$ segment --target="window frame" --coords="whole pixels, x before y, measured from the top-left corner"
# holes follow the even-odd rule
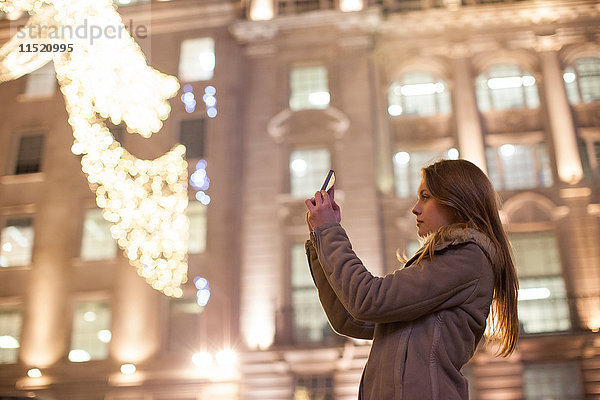
[[[79,364],[93,362],[103,362],[109,360],[111,356],[111,349],[114,331],[114,304],[109,293],[105,291],[93,291],[95,292],[77,293],[71,298],[69,305],[70,307],[69,313],[68,340],[64,356],[66,361],[72,364]],[[69,358],[69,354],[72,350],[76,350],[73,346],[73,339],[75,318],[78,305],[84,303],[105,303],[110,315],[110,321],[107,328],[111,333],[111,339],[108,343],[104,343],[106,346],[106,356],[103,358],[92,358],[88,361],[80,362],[71,361]]]
[[[204,159],[208,161],[208,157],[209,131],[209,126],[207,118],[203,116],[197,117],[193,117],[189,117],[180,119],[177,127],[177,143],[181,144],[186,146],[186,150],[185,159],[189,162],[193,163],[201,159]],[[190,157],[187,150],[187,145],[182,141],[183,125],[187,123],[197,122],[202,120],[202,152],[203,154],[198,157]]]
[[[565,92],[567,95],[569,105],[575,107],[579,105],[587,104],[591,104],[600,101],[600,92],[598,98],[594,100],[586,102],[583,98],[582,91],[582,86],[579,80],[580,79],[577,64],[578,61],[584,59],[596,59],[599,67],[600,67],[600,55],[583,55],[572,60],[562,71],[562,75]],[[564,79],[564,75],[568,72],[575,74],[574,87],[578,98],[576,103],[571,102],[571,97],[569,94],[568,83]],[[600,73],[598,76],[600,82]],[[573,71],[568,71],[570,69]]]
[[[548,233],[552,234],[556,242],[556,250],[558,257],[560,271],[556,274],[548,274],[540,276],[534,276],[522,278],[519,272],[519,268],[516,262],[516,257],[513,257],[518,278],[522,281],[528,279],[545,278],[560,277],[565,288],[564,298],[558,297],[557,300],[564,300],[568,314],[569,329],[565,330],[546,330],[527,332],[523,329],[521,329],[520,335],[525,336],[544,335],[558,333],[572,332],[578,329],[579,325],[579,317],[571,297],[573,290],[568,272],[568,263],[562,244],[562,239],[557,226],[552,222],[539,221],[541,222],[536,222],[508,224],[505,228],[511,242],[511,247],[513,246],[511,236],[514,234],[527,235],[531,235]]]
[[[327,400],[331,400],[335,399],[335,376],[333,371],[329,372],[318,373],[316,370],[315,373],[309,374],[294,374],[293,379],[293,392],[295,396],[299,386],[299,379],[306,379],[317,380],[322,379],[326,381],[324,382],[331,381],[331,387],[325,387],[325,393],[320,393],[320,390],[315,394],[319,396],[312,397],[315,393],[314,394],[311,390],[308,394],[310,398],[315,398]],[[321,387],[311,387],[311,389],[318,389]]]
[[[430,118],[453,115],[453,101],[452,94],[448,81],[433,71],[425,70],[418,70],[414,69],[412,70],[404,71],[398,78],[390,82],[386,87],[387,101],[386,100],[387,108],[386,113],[389,118]],[[392,86],[396,84],[400,88],[409,85],[416,85],[410,83],[402,84],[408,74],[429,74],[432,81],[424,83],[443,84],[445,89],[441,92],[432,93],[427,96],[433,96],[434,108],[435,113],[415,113],[405,114],[407,96],[401,94],[396,96],[399,104],[391,104],[391,96]],[[390,113],[389,110],[392,105],[400,105],[403,111],[399,114],[395,115]],[[448,96],[448,111],[443,110],[443,96]]]
[[[323,110],[331,107],[332,103],[331,76],[331,68],[328,62],[324,61],[316,61],[307,63],[301,62],[291,64],[288,68],[287,75],[287,87],[288,91],[287,102],[287,107],[293,112],[309,110]],[[292,74],[295,69],[308,69],[310,68],[323,68],[325,71],[325,77],[327,85],[327,91],[329,98],[327,105],[321,106],[312,106],[310,107],[302,106],[298,108],[292,106],[292,101],[294,94]],[[313,93],[320,93],[318,92],[310,92]]]
[[[592,180],[600,180],[600,153],[596,154],[595,146],[600,146],[600,128],[579,128],[577,138],[582,141],[585,145],[585,149],[587,158],[588,159],[591,177]],[[584,164],[584,169],[586,167]]]
[[[277,8],[277,15],[281,16],[307,13],[316,11],[325,10],[332,10],[336,9],[337,4],[337,0],[277,0],[275,4]],[[298,11],[298,3],[316,3],[317,6],[309,9],[301,8]],[[280,11],[289,7],[289,11]],[[282,7],[285,3],[286,5]]]
[[[201,348],[205,348],[208,340],[206,322],[203,315],[205,307],[200,306],[197,302],[196,296],[185,292],[183,297],[177,298],[170,297],[165,299],[164,308],[165,314],[164,333],[162,343],[162,352],[169,354],[176,354],[181,353],[182,346],[187,346],[186,350],[190,350],[190,344],[181,343],[177,342],[173,334],[173,308],[175,303],[186,303],[186,306],[193,304],[198,307],[198,311],[193,313],[184,313],[194,320],[195,327],[190,328],[190,331],[194,331],[198,333],[191,348],[196,351]]]
[[[44,128],[38,128],[36,129],[20,130],[13,133],[6,160],[4,177],[3,181],[16,182],[21,182],[38,181],[43,180],[45,173],[46,155],[46,151],[48,140],[48,130]],[[22,138],[28,136],[43,136],[43,140],[41,152],[39,160],[39,171],[34,172],[17,174],[17,168],[19,160],[19,152]]]
[[[285,159],[285,168],[284,170],[286,175],[284,192],[292,198],[298,200],[304,200],[306,197],[292,194],[292,188],[291,157],[294,151],[326,150],[329,154],[329,169],[323,174],[322,179],[312,193],[307,192],[306,196],[308,197],[312,197],[316,191],[320,190],[321,185],[327,176],[327,172],[330,168],[335,170],[335,157],[330,144],[321,142],[319,143],[307,145],[301,144],[290,144],[287,151]],[[336,188],[339,187],[339,178],[336,173]]]
[[[102,218],[108,225],[110,230],[111,224],[103,217],[102,213],[103,209],[99,208],[95,205],[89,207],[85,207],[82,211],[82,221],[80,229],[81,234],[80,235],[78,259],[86,263],[108,263],[116,261],[119,256],[120,247],[117,242],[112,236],[111,233],[111,238],[114,242],[115,249],[113,258],[88,259],[83,257],[83,246],[85,234],[85,224],[87,216],[90,211],[99,211]]]
[[[46,64],[34,71],[26,75],[19,94],[17,96],[17,102],[30,102],[47,100],[51,100],[56,94],[59,90],[59,85],[57,79],[53,61],[49,60]],[[47,74],[52,75],[53,79],[53,83],[52,84],[53,88],[51,93],[28,93],[28,89],[30,86],[31,79],[40,79],[39,76],[42,75],[38,72],[44,68],[49,68],[48,65],[52,64],[52,68],[53,74]]]
[[[584,383],[581,367],[577,361],[565,360],[555,360],[557,361],[545,362],[526,362],[523,367],[523,398],[526,400],[542,400],[546,397],[536,396],[533,398],[527,397],[527,372],[532,370],[535,368],[542,369],[546,369],[549,367],[572,367],[577,378],[576,380],[578,391],[577,397],[570,397],[566,399],[561,397],[562,400],[578,400],[585,394]],[[562,395],[564,393],[552,393],[551,396]],[[567,383],[573,384],[573,380],[569,379]],[[535,385],[534,389],[539,388],[539,385]],[[544,396],[548,394],[544,393],[541,395]]]
[[[7,225],[8,221],[14,219],[22,219],[27,218],[31,219],[31,226],[33,230],[33,237],[31,245],[31,251],[30,260],[29,264],[25,265],[16,265],[12,266],[0,267],[0,271],[4,270],[29,270],[33,267],[34,263],[34,259],[36,242],[36,226],[35,228],[36,220],[36,213],[28,210],[22,210],[22,212],[0,215],[0,244],[1,240],[2,232]]]
[[[188,251],[189,256],[206,254],[208,252],[209,222],[209,217],[208,219],[209,211],[209,206],[201,203],[194,198],[196,197],[193,197],[188,200],[188,205],[186,208],[186,218],[188,218],[189,226]],[[190,204],[194,204],[194,208],[198,204],[197,208],[203,209],[204,217],[204,242],[201,250],[197,252],[191,252],[189,243],[191,239],[191,233],[192,223],[187,212],[189,210]]]
[[[396,164],[394,160],[395,155],[400,152],[415,153],[423,153],[427,152],[436,153],[445,153],[446,155],[442,159],[448,159],[447,154],[447,151],[453,148],[459,149],[458,148],[453,137],[448,137],[444,138],[440,138],[435,140],[418,143],[412,142],[398,142],[394,144],[392,155],[390,159],[394,183],[393,192],[395,198],[405,200],[414,200],[417,196],[416,189],[420,182],[420,177],[416,184],[415,191],[411,193],[413,188],[409,185],[413,184],[412,180],[408,182],[409,188],[408,196],[402,198],[399,194],[398,181],[396,174]],[[442,158],[438,157],[434,157],[431,161],[435,161]],[[409,175],[409,180],[412,179]]]
[[[19,343],[19,346],[16,350],[15,348],[16,358],[14,362],[0,362],[0,366],[5,365],[15,365],[19,363],[22,341],[24,321],[23,314],[24,312],[23,303],[19,301],[15,301],[12,299],[7,300],[3,299],[0,303],[0,313],[7,312],[14,312],[19,315],[20,319],[20,325],[18,329],[18,335],[17,339]],[[3,335],[1,331],[0,335]]]
[[[217,68],[217,42],[213,36],[207,35],[204,36],[183,38],[179,44],[179,54],[177,76],[181,83],[205,82],[209,82],[214,79]],[[186,41],[197,41],[204,40],[209,38],[212,42],[212,52],[214,59],[214,65],[211,72],[210,77],[199,77],[198,73],[193,74],[189,71],[196,68],[184,67],[186,68],[181,67],[188,61],[197,57],[188,57],[189,60],[184,60],[185,52],[183,48]]]
[[[539,110],[542,106],[542,99],[540,95],[540,88],[538,84],[540,81],[535,72],[531,72],[519,62],[512,60],[507,60],[503,61],[499,61],[487,66],[476,75],[473,81],[475,92],[476,107],[479,113],[487,113],[502,112],[520,110]],[[500,66],[510,66],[519,68],[520,77],[529,76],[533,77],[535,79],[535,83],[531,86],[535,87],[537,99],[537,107],[528,107],[528,98],[526,86],[522,85],[520,87],[521,100],[522,102],[519,107],[498,108],[494,101],[493,90],[487,86],[485,92],[487,98],[486,101],[489,105],[489,109],[484,110],[480,106],[481,101],[480,98],[480,94],[482,91],[479,87],[479,83],[480,79],[485,78],[486,84],[490,79],[490,70],[495,67],[499,67]]]
[[[495,149],[495,160],[497,169],[497,173],[500,180],[500,187],[490,178],[494,187],[498,191],[546,190],[556,186],[559,181],[554,159],[553,148],[548,140],[546,140],[544,132],[538,131],[534,132],[507,133],[493,134],[485,134],[485,152],[490,148]],[[535,175],[537,176],[536,181],[536,186],[524,188],[515,188],[505,189],[505,176],[501,160],[499,158],[498,152],[499,148],[506,144],[528,146],[533,147],[535,157],[533,161],[536,167]],[[540,144],[546,146],[546,151],[550,166],[550,177],[553,183],[549,186],[543,186],[540,180],[540,174],[543,170],[543,165],[542,160],[539,156],[537,148]],[[490,170],[487,156],[486,158],[486,164],[488,171],[488,176]]]
[[[312,346],[320,346],[327,343],[331,344],[336,342],[339,336],[333,330],[328,321],[324,311],[321,306],[315,286],[314,290],[316,303],[321,309],[322,315],[323,329],[328,328],[327,334],[318,340],[304,340],[297,337],[296,332],[295,305],[293,296],[295,291],[293,280],[293,257],[292,250],[297,246],[302,249],[304,255],[304,242],[299,238],[293,239],[289,239],[284,247],[285,255],[285,264],[283,276],[286,293],[284,306],[279,312],[283,313],[283,318],[285,322],[285,329],[288,333],[286,342],[293,344],[311,347]],[[306,271],[312,282],[307,261]]]

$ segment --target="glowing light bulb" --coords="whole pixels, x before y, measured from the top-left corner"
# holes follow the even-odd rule
[[[38,378],[42,376],[40,369],[36,368],[32,368],[27,371],[27,375],[32,378]]]
[[[399,152],[395,154],[394,159],[397,164],[401,165],[405,165],[409,163],[410,159],[410,154],[407,152]]]
[[[291,162],[290,166],[293,171],[297,173],[304,173],[307,169],[308,166],[306,161],[302,159],[296,159]]]
[[[137,369],[135,365],[131,363],[126,363],[121,365],[120,370],[123,375],[133,375],[136,371]]]
[[[87,351],[80,349],[74,349],[69,352],[68,358],[70,362],[86,362],[91,360],[91,355]]]
[[[222,365],[231,366],[235,364],[237,360],[237,356],[235,352],[229,349],[225,349],[220,351],[215,355],[216,360],[219,365]]]
[[[572,83],[576,80],[576,76],[575,73],[567,72],[563,74],[563,78],[566,83]]]
[[[502,157],[507,158],[508,158],[512,157],[515,153],[516,150],[515,149],[514,145],[510,144],[505,144],[501,146],[500,146],[499,150]]]
[[[401,106],[399,105],[390,105],[388,108],[388,113],[392,116],[398,116],[402,114],[403,110]]]
[[[110,342],[112,338],[112,334],[110,330],[105,330],[107,329],[98,331],[97,336],[100,341],[104,343],[108,343]]]
[[[91,322],[95,321],[97,317],[95,312],[89,311],[85,313],[84,312],[83,319],[87,322]]]
[[[459,158],[459,153],[458,149],[454,148],[450,148],[447,153],[449,159],[455,160]]]
[[[17,339],[12,336],[6,335],[2,335],[4,336],[0,336],[0,349],[16,349],[20,347],[20,345]]]
[[[213,362],[213,358],[211,354],[207,352],[201,352],[193,354],[192,358],[192,362],[197,366],[203,368],[208,368],[212,366]]]

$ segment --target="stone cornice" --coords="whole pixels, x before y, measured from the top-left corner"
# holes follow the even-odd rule
[[[534,1],[506,4],[500,4],[462,7],[456,10],[440,9],[434,9],[390,15],[380,26],[379,33],[400,37],[413,37],[421,35],[428,36],[437,36],[448,31],[477,31],[488,32],[496,30],[504,31],[516,28],[570,23],[578,21],[591,21],[600,19],[600,4],[594,0],[549,0],[545,1]]]
[[[382,16],[380,8],[372,8],[358,12],[343,12],[335,10],[331,10],[277,17],[271,20],[261,21],[255,21],[239,20],[230,25],[230,31],[237,41],[244,43],[272,39],[277,33],[297,30],[301,30],[319,28],[329,28],[334,27],[342,31],[352,30],[367,33],[375,32],[382,21]]]

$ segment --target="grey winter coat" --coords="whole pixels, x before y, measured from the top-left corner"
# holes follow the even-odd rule
[[[361,380],[359,400],[468,400],[468,383],[459,370],[472,356],[484,332],[493,294],[494,276],[491,264],[497,255],[488,237],[475,230],[452,230],[449,239],[435,246],[433,261],[426,256],[421,262],[415,263],[418,253],[404,267],[383,277],[372,276],[354,252],[344,229],[338,224],[330,224],[315,228],[305,246],[312,275],[318,290],[320,300],[332,328],[338,333],[349,337],[374,340]]]

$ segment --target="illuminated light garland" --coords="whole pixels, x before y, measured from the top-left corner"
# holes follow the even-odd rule
[[[180,144],[155,160],[141,160],[127,152],[113,137],[102,121],[109,118],[114,124],[125,123],[130,133],[137,133],[146,138],[159,131],[171,110],[167,100],[175,95],[180,87],[175,77],[163,74],[147,65],[143,53],[130,35],[126,34],[119,38],[98,38],[91,44],[88,39],[69,38],[68,43],[73,43],[73,52],[51,53],[61,91],[64,96],[75,140],[71,149],[74,154],[82,155],[81,164],[91,189],[96,192],[96,203],[103,211],[104,218],[111,223],[111,234],[137,271],[153,288],[173,297],[181,297],[183,293],[180,286],[187,281],[187,245],[189,222],[185,214],[187,203],[187,163],[184,158],[186,148]],[[89,25],[120,27],[123,23],[111,0],[14,0],[0,3],[0,11],[24,10],[33,15],[25,28],[45,22],[49,25],[75,26],[75,21],[87,21]],[[38,43],[67,43],[65,39],[29,38],[17,40],[16,35],[0,49],[0,82],[15,79],[44,65],[50,58],[47,53],[26,53],[20,56],[15,50],[19,44],[34,41]]]

